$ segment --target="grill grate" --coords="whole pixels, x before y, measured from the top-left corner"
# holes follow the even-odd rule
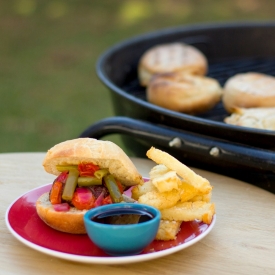
[[[223,61],[218,61],[210,63],[209,68],[208,76],[212,77],[218,80],[222,86],[223,86],[227,79],[232,76],[238,73],[252,72],[257,72],[271,75],[275,76],[275,58],[250,58],[248,59],[239,59]]]
[[[257,72],[275,76],[275,58],[258,58],[248,58],[224,60],[210,61],[209,63],[208,76],[217,79],[222,86],[223,86],[227,79],[234,75],[239,73],[252,72]],[[126,81],[121,88],[127,93],[142,100],[146,101],[146,93],[144,87],[141,87],[139,84],[136,72],[132,72],[132,75],[127,76]],[[226,115],[228,115],[224,109],[222,103],[218,103],[211,111],[198,116],[200,117],[217,121],[223,121]]]

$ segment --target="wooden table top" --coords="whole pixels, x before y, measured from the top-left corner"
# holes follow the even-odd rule
[[[102,274],[106,275],[129,274],[248,274],[275,274],[275,195],[249,184],[234,179],[194,168],[195,172],[208,179],[214,187],[212,201],[216,203],[217,219],[214,229],[198,243],[176,253],[157,259],[138,263],[115,265],[84,264],[60,259],[31,249],[14,238],[7,228],[5,222],[5,214],[8,207],[14,200],[24,193],[32,189],[52,182],[54,176],[46,173],[41,164],[46,153],[9,153],[0,155],[0,180],[1,202],[0,209],[1,213],[0,226],[0,274],[29,274],[79,274],[83,275]],[[142,176],[147,176],[154,163],[146,159],[132,158]]]

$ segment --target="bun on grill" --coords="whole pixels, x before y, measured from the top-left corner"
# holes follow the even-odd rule
[[[232,77],[227,80],[224,86],[224,92],[222,100],[225,108],[229,113],[233,112],[235,108],[245,108],[268,107],[275,107],[275,77],[259,73],[251,72],[247,72],[249,73],[238,74]]]
[[[205,75],[207,71],[208,67],[208,63],[206,58],[203,53],[193,46],[182,43],[171,43],[169,44],[163,44],[155,46],[149,49],[144,53],[140,59],[138,67],[138,73],[140,84],[143,86],[147,86],[149,82],[153,75],[161,73],[172,72],[176,72],[180,71],[185,73],[197,75]]]
[[[146,90],[147,100],[154,104],[171,110],[185,113],[194,114],[202,113],[211,109],[221,100],[222,93],[222,89],[219,83],[214,79],[203,76],[197,76],[185,73],[181,71],[182,72],[167,73],[156,75],[152,78]]]

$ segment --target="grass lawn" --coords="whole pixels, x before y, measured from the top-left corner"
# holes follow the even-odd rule
[[[173,26],[207,22],[224,22],[246,20],[270,20],[275,18],[275,2],[271,0],[183,0],[159,1],[135,0],[92,0],[88,1],[56,0],[14,0],[8,1],[0,0],[0,132],[0,152],[45,151],[50,147],[59,142],[76,137],[89,125],[101,119],[114,115],[109,92],[96,76],[95,67],[98,57],[107,49],[116,43],[139,34]],[[110,136],[109,139],[119,143],[119,136]]]

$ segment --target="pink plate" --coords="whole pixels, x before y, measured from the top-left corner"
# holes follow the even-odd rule
[[[11,204],[6,213],[6,225],[13,236],[26,245],[34,249],[49,255],[68,260],[85,263],[106,264],[121,264],[137,262],[153,259],[168,255],[183,249],[197,242],[207,235],[212,229],[216,220],[216,215],[210,225],[205,224],[197,221],[187,222],[183,222],[181,229],[175,241],[154,241],[139,255],[131,256],[115,257],[109,256],[91,242],[87,235],[76,235],[60,232],[53,229],[46,225],[37,215],[35,205],[36,201],[40,195],[50,190],[51,184],[49,184],[30,191],[20,197]]]

